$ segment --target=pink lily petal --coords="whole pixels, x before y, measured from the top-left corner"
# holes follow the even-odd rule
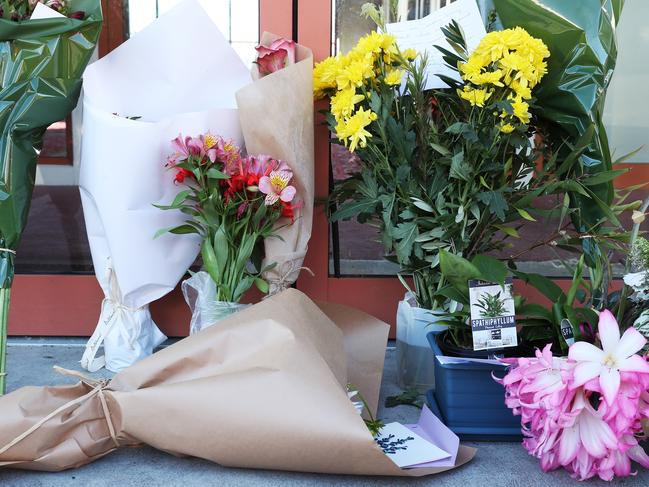
[[[619,341],[614,349],[614,353],[617,357],[622,358],[630,357],[635,354],[643,348],[647,342],[646,338],[634,328],[632,327],[627,329]]]
[[[263,176],[260,180],[258,185],[259,189],[262,193],[267,194],[267,195],[273,193],[273,188],[269,177],[267,176]]]
[[[602,368],[601,363],[595,362],[580,362],[575,368],[573,374],[574,380],[570,388],[575,388],[581,386],[600,375]],[[580,343],[586,343],[584,342],[577,342]],[[578,344],[576,343],[573,347]]]
[[[571,346],[569,350],[569,359],[578,362],[602,362],[604,357],[604,351],[591,344],[586,342],[577,342]]]
[[[279,199],[279,196],[275,193],[268,193],[266,196],[265,201],[265,205],[270,206],[274,205]]]
[[[619,446],[614,433],[608,425],[600,418],[594,415],[589,411],[585,410],[579,417],[580,424],[579,433],[583,446],[588,453],[596,458],[601,458],[605,456],[608,448],[615,449]]]
[[[288,203],[292,201],[295,196],[296,192],[296,188],[293,186],[288,186],[282,190],[280,195],[280,199],[284,202]]]
[[[575,424],[574,426],[564,429],[561,436],[559,443],[558,460],[561,465],[566,465],[572,462],[576,457],[578,453],[580,445],[579,438],[579,425]]]
[[[643,447],[637,444],[637,443],[633,446],[626,452],[629,458],[638,463],[645,468],[649,469],[649,456],[646,452]]]
[[[606,367],[602,367],[600,372],[599,383],[606,402],[610,405],[612,405],[616,398],[620,387],[620,375],[618,370]]]
[[[605,310],[600,313],[598,327],[599,335],[603,350],[608,351],[614,350],[620,340],[620,334],[619,327],[615,318],[609,310]]]
[[[649,363],[642,357],[638,355],[632,355],[632,356],[623,361],[619,364],[618,369],[625,372],[633,372],[644,373],[649,374]]]

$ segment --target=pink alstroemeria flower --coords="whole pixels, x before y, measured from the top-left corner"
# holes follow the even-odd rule
[[[217,148],[218,138],[208,132],[208,133],[200,136],[202,147],[202,152],[213,164],[217,158],[218,152]]]
[[[271,171],[269,175],[261,178],[259,182],[259,189],[262,193],[266,194],[265,203],[267,206],[271,206],[280,200],[283,202],[288,203],[292,201],[296,193],[296,189],[294,186],[288,185],[293,176],[292,172],[287,170],[283,170],[281,171]]]
[[[257,61],[259,72],[262,76],[273,73],[295,63],[296,55],[296,45],[294,41],[281,38],[274,41],[268,46],[261,45],[256,47],[258,54]]]
[[[570,385],[573,389],[583,385],[592,380],[598,378],[599,386],[606,401],[609,405],[613,404],[620,388],[620,372],[633,372],[649,374],[649,363],[636,353],[642,349],[646,343],[644,336],[632,327],[626,330],[621,339],[618,324],[610,311],[604,310],[600,315],[598,327],[602,350],[587,342],[578,342],[571,346],[569,352],[569,359],[578,363],[574,370],[574,382]]]
[[[185,160],[189,157],[190,153],[188,148],[188,144],[191,140],[191,137],[187,137],[183,138],[181,133],[179,136],[172,140],[171,145],[175,152],[172,157],[176,162],[180,162]]]

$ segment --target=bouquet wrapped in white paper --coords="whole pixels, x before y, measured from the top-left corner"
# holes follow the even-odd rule
[[[147,356],[166,338],[159,330],[148,311],[148,304],[172,291],[197,256],[200,240],[194,235],[165,235],[153,240],[158,229],[180,224],[185,217],[178,211],[161,211],[152,205],[170,202],[178,190],[163,165],[171,142],[181,131],[198,132],[214,131],[238,143],[243,143],[235,96],[236,91],[251,82],[250,72],[229,45],[210,16],[208,4],[190,0],[166,14],[108,55],[90,66],[85,73],[84,118],[80,187],[85,218],[96,276],[105,294],[98,325],[86,348],[82,361],[83,368],[94,371],[105,365],[109,370],[118,371]],[[103,343],[105,358],[95,356]]]
[[[201,237],[183,232],[185,216],[179,210],[161,211],[152,205],[166,205],[175,200],[179,189],[163,166],[170,153],[170,141],[180,134],[218,134],[222,140],[247,149],[248,154],[270,155],[287,163],[292,171],[292,184],[299,198],[288,208],[292,224],[281,224],[271,232],[276,238],[266,238],[262,274],[271,295],[290,286],[299,276],[311,233],[314,195],[313,101],[312,51],[266,33],[261,40],[259,63],[251,74],[214,24],[211,1],[187,0],[110,54],[90,67],[86,74],[84,133],[80,189],[96,274],[106,296],[97,328],[88,345],[81,364],[91,372],[105,365],[115,372],[150,354],[165,338],[150,317],[147,305],[172,290],[195,259],[201,244]],[[194,306],[192,324],[196,330],[213,323],[213,318],[195,316],[202,309]],[[175,228],[180,235],[165,235],[153,240],[157,230]],[[95,357],[103,342],[106,359]],[[209,299],[209,295],[197,296],[199,304]]]

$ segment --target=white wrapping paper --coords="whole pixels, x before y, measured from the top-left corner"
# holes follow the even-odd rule
[[[84,368],[93,371],[105,364],[108,369],[116,372],[151,353],[165,338],[151,318],[147,305],[172,291],[198,254],[200,242],[199,236],[166,234],[154,240],[154,236],[159,229],[179,225],[187,218],[177,211],[161,211],[152,204],[169,204],[180,190],[173,182],[173,174],[165,169],[164,162],[172,151],[170,143],[178,134],[195,135],[209,131],[243,144],[234,92],[251,82],[250,72],[229,45],[212,19],[208,1],[188,0],[163,16],[111,53],[89,67],[84,77],[84,113],[80,189],[95,273],[105,295],[97,329],[86,349],[82,362]],[[95,356],[103,342],[106,360]],[[142,117],[135,121],[126,117]]]

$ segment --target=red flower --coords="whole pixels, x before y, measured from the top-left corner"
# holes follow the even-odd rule
[[[193,179],[194,175],[191,171],[183,168],[179,168],[178,171],[175,176],[174,181],[177,183],[184,183],[185,178],[189,177]]]
[[[281,216],[285,218],[290,218],[294,223],[295,219],[294,211],[297,207],[288,202],[285,202],[280,200],[282,207],[282,211]]]

